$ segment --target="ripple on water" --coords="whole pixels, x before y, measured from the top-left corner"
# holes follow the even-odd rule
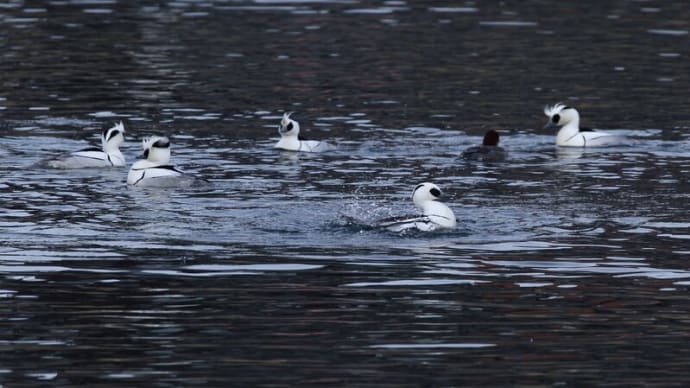
[[[686,278],[690,277],[690,271],[661,268],[655,268],[650,264],[644,263],[638,258],[628,258],[623,261],[621,257],[613,261],[590,258],[582,258],[577,261],[555,258],[553,260],[545,261],[533,261],[529,260],[521,261],[495,260],[484,260],[483,263],[492,266],[536,270],[543,274],[543,272],[566,275],[570,274],[583,275],[599,275],[603,274],[610,275],[621,278],[630,277],[641,277],[653,279],[671,279]]]
[[[371,345],[370,348],[378,349],[397,350],[408,350],[419,349],[423,350],[446,349],[478,349],[498,346],[496,344],[488,343],[393,343],[389,344],[383,344]]]
[[[680,36],[684,36],[689,34],[689,30],[673,29],[647,29],[648,33],[653,34],[659,35]]]
[[[282,263],[278,264],[202,264],[185,266],[180,270],[146,270],[142,272],[148,274],[175,276],[204,277],[221,276],[258,275],[273,272],[293,272],[314,270],[323,268],[323,265],[318,265],[294,263]]]
[[[377,282],[359,282],[344,284],[347,287],[426,287],[456,285],[473,285],[485,283],[489,283],[489,281],[470,279],[452,279],[435,278],[431,279],[405,279]]]
[[[687,106],[687,7],[620,2],[597,20],[587,20],[588,13],[571,13],[567,23],[559,22],[572,3],[554,1],[536,22],[534,9],[514,1],[495,7],[479,2],[284,0],[135,2],[109,0],[52,1],[45,9],[24,8],[33,2],[11,1],[0,4],[10,44],[3,46],[0,136],[0,261],[3,337],[0,375],[7,386],[53,381],[62,387],[101,381],[137,386],[222,384],[244,386],[321,384],[344,385],[507,385],[673,385],[687,376],[687,291],[690,284],[688,237],[688,127],[683,121]],[[141,154],[141,136],[162,131],[173,139],[173,163],[212,182],[205,187],[177,187],[166,190],[128,190],[125,181],[127,168],[96,171],[56,171],[34,165],[42,159],[98,143],[102,127],[122,118],[129,127],[123,151],[130,163]],[[558,99],[574,103],[594,125],[621,125],[634,144],[606,149],[556,149],[553,131],[544,131],[541,105]],[[417,212],[409,197],[415,184],[429,180],[438,183],[459,221],[456,231],[398,234],[362,227],[379,218]],[[275,152],[276,126],[288,106],[304,116],[304,136],[337,141],[336,152],[315,155]],[[510,157],[506,163],[467,163],[458,158],[464,148],[477,144],[488,127],[498,129]],[[573,45],[584,40],[595,41],[601,55],[582,58]],[[569,63],[567,96],[554,68]],[[346,215],[363,221],[352,226]]]
[[[479,9],[475,7],[431,7],[430,6],[429,11],[433,12],[442,13],[475,13],[479,11]]]
[[[406,7],[383,7],[367,8],[356,8],[345,10],[344,13],[349,14],[375,15],[381,15],[390,14],[401,11],[406,11],[410,9]]]
[[[538,22],[524,21],[480,21],[479,24],[480,26],[499,27],[533,27],[538,25]]]
[[[73,272],[98,273],[98,274],[119,273],[125,272],[123,271],[103,269],[91,269],[78,266],[72,267],[48,265],[36,265],[19,264],[15,265],[0,265],[0,273],[44,273]]]

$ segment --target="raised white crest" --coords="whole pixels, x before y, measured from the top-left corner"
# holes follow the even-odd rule
[[[544,108],[544,114],[549,117],[551,117],[555,115],[555,114],[559,114],[564,108],[568,107],[560,102],[552,105],[546,105]]]
[[[281,126],[284,127],[286,127],[291,121],[295,122],[289,117],[295,112],[286,112],[285,114],[284,112],[281,122]]]

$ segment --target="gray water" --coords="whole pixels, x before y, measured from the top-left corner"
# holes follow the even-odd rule
[[[498,3],[325,0],[123,2],[112,0],[0,3],[0,383],[4,386],[479,386],[687,385],[690,381],[690,259],[689,47],[690,7],[686,2],[631,1]],[[123,151],[130,163],[138,157],[142,137],[158,133],[171,137],[174,163],[207,183],[171,189],[131,189],[125,183],[127,169],[61,171],[41,167],[40,161],[99,142],[99,131],[122,119],[128,130]],[[395,234],[366,227],[375,219],[415,211],[408,195],[422,180],[438,183],[460,224],[448,232]],[[630,145],[604,149],[556,149],[553,130],[543,130],[542,106],[561,101],[579,109],[584,124],[629,135]],[[307,137],[337,143],[335,153],[297,154],[273,150],[281,114],[293,110]],[[478,143],[487,129],[499,130],[510,159],[503,163],[466,163],[459,156],[463,149]]]

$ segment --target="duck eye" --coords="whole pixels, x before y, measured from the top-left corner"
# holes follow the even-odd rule
[[[441,195],[441,194],[440,190],[436,189],[437,188],[432,188],[430,191],[431,194],[436,197],[440,197]]]
[[[558,114],[557,114],[553,116],[552,120],[554,123],[558,123],[560,119],[560,115]]]
[[[144,150],[143,157],[145,159],[147,159],[149,154],[149,149],[145,149],[147,150]]]
[[[287,127],[287,130],[290,131],[294,128],[292,127],[294,127],[292,122],[290,122]]]

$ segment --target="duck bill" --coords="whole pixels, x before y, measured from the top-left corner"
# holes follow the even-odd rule
[[[549,129],[556,128],[560,127],[558,125],[553,123],[553,122],[549,120],[544,126],[543,129]]]

